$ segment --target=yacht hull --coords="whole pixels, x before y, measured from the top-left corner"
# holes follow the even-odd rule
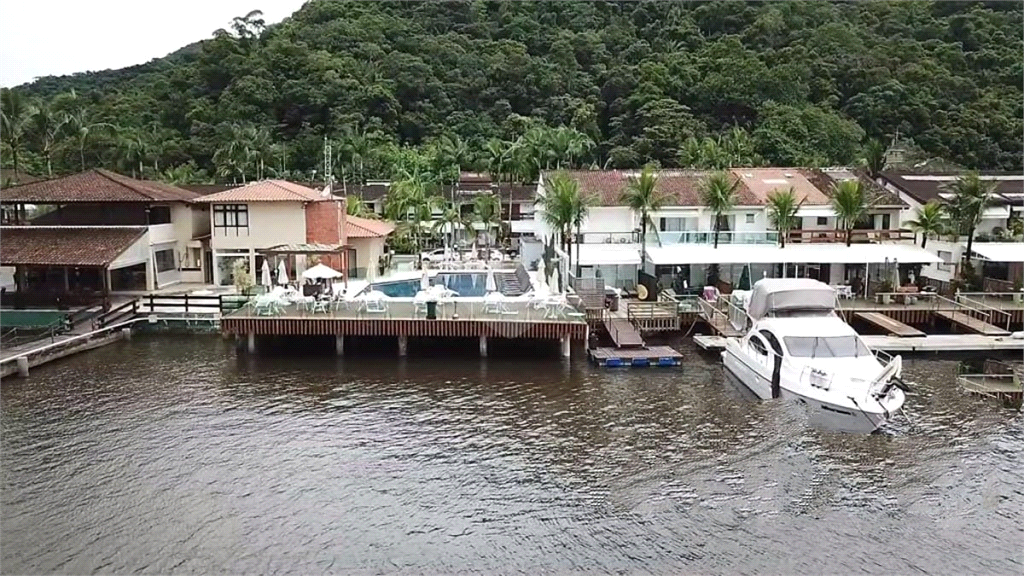
[[[722,354],[724,367],[759,398],[765,400],[777,397],[793,402],[803,407],[807,414],[809,423],[813,426],[836,431],[855,433],[870,433],[877,429],[889,419],[890,415],[882,407],[877,405],[858,408],[847,405],[831,402],[802,393],[794,383],[788,381],[784,374],[779,376],[778,396],[773,396],[771,367],[762,366],[743,355],[739,350],[738,341],[729,340]]]

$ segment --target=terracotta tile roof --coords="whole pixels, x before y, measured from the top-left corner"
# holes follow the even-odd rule
[[[189,202],[196,198],[196,194],[169,184],[153,181],[138,180],[102,169],[94,169],[62,177],[14,186],[0,190],[0,202],[19,202],[48,204],[61,203],[90,202]]]
[[[196,199],[195,202],[220,203],[275,202],[289,201],[296,202],[308,202],[325,200],[320,191],[297,184],[283,180],[261,180],[220,192],[202,196]]]
[[[866,189],[875,207],[897,207],[904,208],[908,205],[899,199],[899,195],[872,180],[864,171],[858,169],[842,168],[826,168],[822,169],[804,170],[805,175],[831,198],[833,187],[838,182],[853,179],[859,180]]]
[[[348,238],[378,238],[385,237],[394,231],[395,225],[389,222],[358,217],[350,215],[346,217],[347,231]]]
[[[106,266],[146,233],[147,227],[66,227],[12,226],[0,228],[0,265],[81,266]]]
[[[803,201],[806,206],[827,205],[831,202],[829,196],[806,177],[805,173],[799,169],[793,168],[735,168],[730,171],[738,178],[742,179],[745,185],[757,199],[756,205],[768,204],[768,197],[773,191],[793,189],[798,201]]]
[[[629,177],[638,175],[640,170],[619,170],[603,171],[594,170],[590,171],[568,171],[567,174],[578,181],[583,192],[597,195],[600,205],[611,206],[621,205],[620,197],[627,185]],[[670,197],[667,206],[701,206],[701,183],[710,172],[689,170],[662,170],[658,172],[658,188]],[[743,206],[764,204],[743,182],[737,190],[737,205]],[[543,178],[547,180],[555,173],[545,172]]]

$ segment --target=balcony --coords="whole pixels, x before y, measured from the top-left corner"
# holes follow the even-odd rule
[[[648,233],[647,243],[660,246],[680,244],[698,244],[705,245],[714,243],[714,231],[697,231],[663,232]],[[790,231],[787,237],[787,244],[825,243],[846,243],[846,232],[842,230],[827,229],[823,230],[810,230],[798,229]],[[745,232],[721,231],[718,240],[718,244],[741,244],[770,245],[779,244],[780,235],[777,231]],[[871,243],[905,241],[914,242],[915,234],[908,230],[881,230],[863,229],[853,230],[851,235],[853,243]]]

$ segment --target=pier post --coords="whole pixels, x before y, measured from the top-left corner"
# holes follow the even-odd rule
[[[408,336],[404,335],[400,335],[398,338],[398,354],[401,358],[407,356]]]
[[[336,335],[335,342],[335,350],[337,356],[344,356],[344,349],[345,339],[344,335]]]
[[[121,331],[122,339],[126,340],[130,340],[132,337],[132,332],[131,327],[125,327],[121,329]]]
[[[23,356],[17,358],[16,363],[19,376],[23,377],[27,377],[29,373],[29,361],[27,357]]]
[[[569,335],[565,335],[560,338],[561,349],[561,353],[563,357],[568,358],[571,356],[571,343]]]
[[[253,354],[256,352],[256,336],[254,332],[249,332],[247,336],[247,349],[248,353]]]
[[[481,335],[479,338],[479,349],[481,357],[487,357],[488,349],[488,343],[487,336]]]

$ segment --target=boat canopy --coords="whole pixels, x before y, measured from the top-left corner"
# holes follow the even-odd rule
[[[829,312],[835,310],[837,303],[836,291],[831,287],[819,281],[810,279],[763,279],[755,283],[750,294],[750,301],[747,309],[748,313],[755,321],[782,311],[812,311]]]

